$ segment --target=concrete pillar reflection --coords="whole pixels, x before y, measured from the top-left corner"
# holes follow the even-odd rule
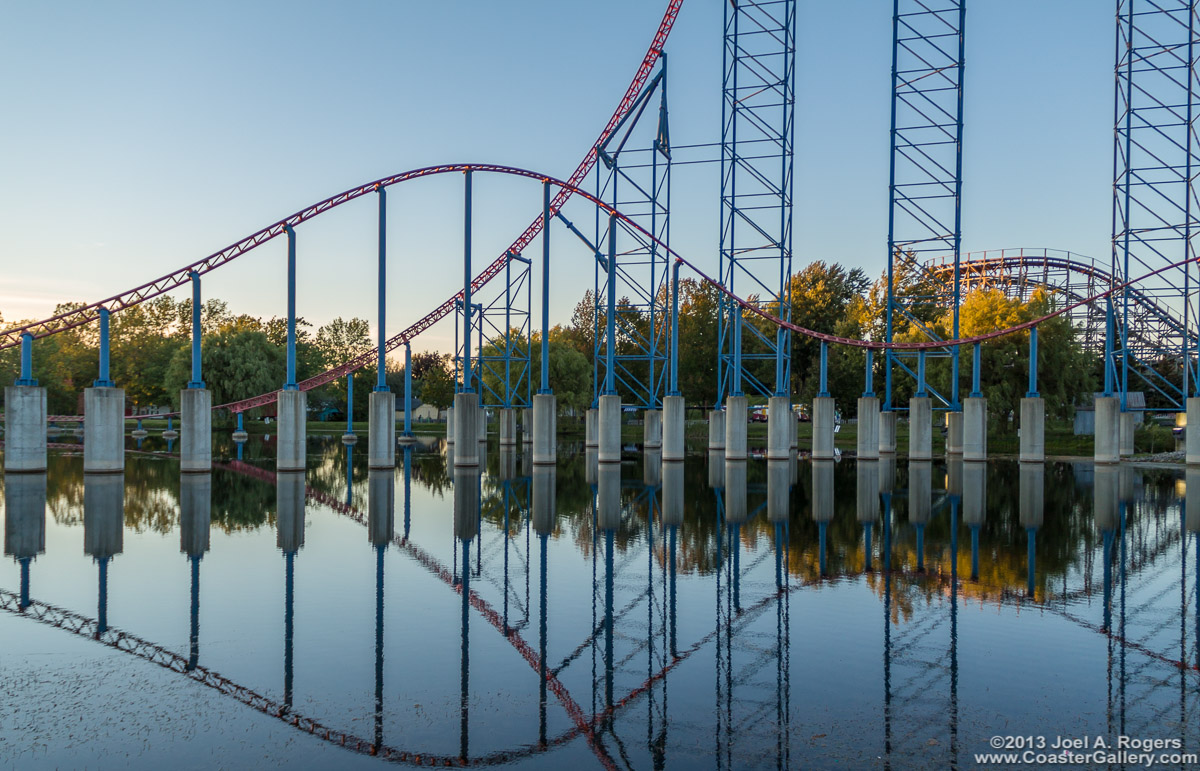
[[[368,532],[371,545],[385,547],[391,543],[394,534],[395,520],[395,475],[393,467],[385,469],[370,469],[368,473]]]
[[[1037,530],[1043,525],[1045,468],[1043,464],[1039,463],[1021,463],[1019,470],[1019,518],[1021,526],[1026,530],[1027,540],[1027,596],[1031,598],[1035,597],[1036,549]]]
[[[181,475],[180,486],[180,526],[181,552],[188,556],[191,570],[190,619],[190,648],[188,670],[194,669],[198,663],[199,651],[199,577],[200,563],[203,555],[210,549],[212,473],[190,473]]]
[[[812,465],[812,492],[811,515],[818,526],[819,538],[819,570],[821,577],[827,575],[827,532],[829,523],[834,520],[834,462],[830,460],[813,460]]]
[[[932,463],[928,461],[916,460],[909,462],[908,501],[908,520],[916,528],[917,571],[924,571],[924,532],[932,513]]]
[[[979,542],[981,530],[985,520],[987,491],[986,486],[987,464],[983,462],[967,461],[962,465],[962,486],[963,490],[962,503],[963,522],[970,528],[972,557],[971,580],[979,580]]]
[[[285,555],[284,657],[284,705],[290,709],[292,704],[294,681],[293,654],[294,626],[294,565],[296,553],[303,546],[305,525],[305,480],[303,471],[277,472],[276,481],[277,492],[276,513],[277,545]]]
[[[109,560],[123,552],[124,497],[124,474],[84,474],[84,552],[98,564],[97,634],[103,634],[107,629],[107,571]]]
[[[604,617],[605,707],[610,710],[614,706],[613,685],[614,650],[614,614],[613,610],[614,580],[614,536],[621,523],[620,490],[620,466],[616,464],[600,464],[598,475],[597,524],[603,535],[605,567],[604,580]]]
[[[46,473],[7,473],[4,478],[5,516],[5,554],[14,558],[20,566],[20,589],[19,608],[23,610],[30,605],[30,563],[45,550]]]
[[[871,571],[873,558],[872,537],[873,525],[879,516],[880,502],[880,462],[876,460],[859,460],[856,465],[856,517],[863,530],[864,570]]]

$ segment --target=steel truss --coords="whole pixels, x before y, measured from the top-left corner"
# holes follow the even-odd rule
[[[610,388],[623,397],[622,402],[646,409],[658,409],[664,392],[667,367],[668,299],[667,290],[668,256],[659,245],[621,221],[612,234],[613,219],[602,217],[598,207],[595,214],[594,314],[593,384],[596,399]],[[667,101],[666,54],[662,55],[659,73],[649,81],[626,116],[596,149],[604,167],[596,166],[596,196],[627,215],[665,244],[669,245],[671,158]],[[650,124],[641,125],[641,119],[657,92],[659,105],[657,122],[652,138],[648,137]],[[609,314],[613,314],[614,345],[611,384],[608,376]],[[613,253],[617,256],[610,276],[608,260]],[[635,146],[649,139],[648,147]]]
[[[894,0],[891,121],[890,202],[888,233],[888,290],[885,341],[892,342],[898,326],[911,326],[931,340],[942,339],[914,312],[916,307],[931,303],[952,308],[952,335],[958,338],[960,289],[957,270],[961,243],[962,129],[965,0]],[[885,409],[893,409],[892,390],[894,369],[916,377],[911,361],[920,354],[888,351],[885,360]],[[952,286],[932,279],[923,268],[923,261],[934,255],[951,255],[956,269]],[[948,395],[927,388],[929,394],[952,409],[958,409],[958,352],[955,348],[927,354],[952,357],[952,376]]]
[[[519,254],[510,252],[503,270],[503,281],[489,301],[472,304],[472,328],[474,351],[471,356],[473,386],[479,389],[481,406],[499,408],[530,407],[532,388],[531,352],[531,316],[532,271],[530,261]],[[456,303],[455,373],[456,391],[461,390],[464,348],[460,333],[462,326],[462,300]]]
[[[792,318],[788,289],[792,264],[792,207],[795,75],[795,0],[742,0],[725,4],[723,59],[721,167],[720,278],[724,286],[789,322]],[[741,306],[723,299],[719,332],[718,403],[727,395],[741,395],[745,386],[763,395],[790,393],[790,330],[744,322]]]
[[[1115,284],[1180,260],[1195,259],[1198,203],[1194,176],[1198,167],[1196,132],[1197,81],[1196,62],[1198,24],[1196,0],[1117,0],[1112,277]],[[1105,374],[1105,393],[1120,392],[1123,410],[1128,390],[1143,386],[1158,392],[1172,405],[1181,409],[1185,398],[1195,392],[1198,379],[1191,336],[1187,333],[1197,316],[1197,303],[1192,288],[1194,268],[1188,264],[1146,279],[1114,296],[1110,306],[1113,332]],[[1145,351],[1129,339],[1137,327],[1137,296],[1146,297],[1182,317],[1182,325],[1162,330],[1159,350]]]
[[[959,274],[963,295],[979,289],[996,289],[1025,303],[1037,289],[1044,289],[1062,302],[1074,303],[1086,300],[1108,289],[1116,279],[1103,264],[1098,264],[1095,259],[1063,250],[1019,248],[966,253],[961,259]],[[1197,332],[1196,316],[1191,315],[1185,328],[1182,313],[1166,304],[1152,293],[1144,293],[1137,287],[1132,287],[1128,299],[1129,323],[1127,345],[1130,355],[1141,361],[1158,361],[1177,354],[1177,350],[1171,347],[1171,338],[1195,339]],[[1097,299],[1067,313],[1083,347],[1100,357],[1104,352],[1108,303]],[[951,257],[925,262],[925,269],[941,282],[950,283],[954,265]]]

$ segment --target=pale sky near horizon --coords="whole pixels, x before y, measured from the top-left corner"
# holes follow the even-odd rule
[[[665,0],[553,0],[307,3],[273,1],[252,3],[7,3],[0,33],[0,144],[0,312],[5,322],[49,316],[58,302],[100,300],[214,252],[310,203],[386,174],[437,163],[472,161],[511,164],[566,178],[596,137],[639,63],[665,7]],[[976,0],[968,9],[963,202],[964,250],[1052,246],[1108,261],[1111,224],[1114,3],[1101,0]],[[885,268],[891,6],[886,0],[798,1],[795,266],[818,258],[863,267],[873,277]],[[389,195],[389,336],[415,321],[461,287],[461,179],[456,176],[396,186]],[[299,229],[299,313],[317,325],[338,316],[375,318],[375,201],[370,197]],[[672,141],[678,145],[719,141],[721,2],[687,0],[668,44]],[[284,244],[279,239],[205,278],[205,297],[222,297],[236,311],[268,317],[285,313]],[[474,251],[477,269],[494,259],[541,210],[537,183],[477,178]],[[719,204],[715,165],[676,170],[672,245],[702,266],[715,266]],[[558,230],[551,320],[564,322],[593,277],[586,255]],[[414,348],[451,350],[454,330],[447,320],[414,343]]]

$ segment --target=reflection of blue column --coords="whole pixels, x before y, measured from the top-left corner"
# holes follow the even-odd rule
[[[950,520],[951,550],[951,561],[950,572],[951,576],[950,643],[950,729],[952,768],[958,768],[958,669],[957,646],[958,641],[957,620],[957,609],[958,587],[957,582],[958,544],[958,496],[953,494],[950,498],[951,511]]]
[[[469,567],[470,551],[470,539],[461,539],[462,560],[461,583],[461,659],[460,682],[460,760],[465,762],[468,758],[469,740],[469,603],[470,590],[469,585],[471,572]]]
[[[972,523],[970,527],[971,535],[971,580],[976,581],[979,579],[979,547],[980,525]]]
[[[1027,596],[1032,599],[1035,595],[1035,576],[1036,544],[1037,528],[1031,527],[1026,529],[1027,541]]]
[[[284,664],[284,699],[286,707],[290,710],[292,705],[293,687],[293,647],[294,625],[294,567],[295,551],[287,551],[285,555],[285,641]]]
[[[384,601],[384,557],[387,544],[376,545],[376,598],[375,661],[375,725],[374,744],[377,749],[382,745],[383,707],[383,663]]]
[[[407,542],[409,536],[411,516],[411,478],[412,458],[413,446],[407,444],[404,449],[404,538]]]
[[[824,578],[827,569],[826,560],[827,522],[821,520],[818,524],[819,540],[819,575]]]
[[[198,664],[199,648],[199,580],[201,555],[189,555],[191,570],[190,613],[189,658],[187,666],[188,671],[194,670]]]
[[[20,590],[19,609],[24,610],[30,606],[30,573],[29,569],[31,558],[27,557],[23,557],[18,559],[20,567]]]
[[[783,534],[783,522],[776,522],[774,530],[775,548],[775,579],[776,587],[779,588],[783,586]]]
[[[883,520],[883,525],[884,543],[883,547],[884,567],[885,572],[891,570],[891,534],[890,528],[891,512],[891,494],[886,492],[883,496],[884,513]]]
[[[605,704],[607,709],[611,711],[614,705],[613,690],[614,623],[613,618],[613,601],[614,587],[613,564],[614,532],[610,529],[605,529],[605,617],[604,621],[605,635]]]
[[[1112,531],[1106,530],[1102,532],[1103,542],[1103,629],[1107,632],[1111,630],[1112,569],[1111,561],[1112,557],[1113,535]]]
[[[872,522],[863,522],[864,544],[864,566],[866,571],[872,571]]]
[[[918,572],[924,572],[924,523],[915,524],[916,532],[917,565],[916,567]]]
[[[677,646],[676,605],[677,546],[677,525],[671,525],[669,529],[669,613],[670,635],[670,651],[673,658],[678,656]]]
[[[730,532],[732,541],[731,547],[732,553],[732,569],[733,605],[735,612],[740,612],[740,523],[733,526]]]
[[[547,623],[547,556],[548,534],[542,532],[539,536],[540,547],[539,562],[540,571],[539,576],[540,600],[539,598],[539,746],[545,747],[547,739]]]
[[[108,563],[110,558],[106,556],[98,558],[98,619],[96,636],[98,637],[107,631],[107,571]]]

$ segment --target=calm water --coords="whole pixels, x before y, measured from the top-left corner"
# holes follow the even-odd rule
[[[307,475],[275,475],[270,443],[255,437],[240,462],[227,442],[211,475],[183,477],[161,438],[129,454],[125,475],[84,477],[81,454],[64,445],[53,451],[48,475],[4,477],[5,555],[0,574],[0,760],[14,767],[372,767],[384,762],[586,768],[970,767],[994,735],[1177,737],[1190,752],[1200,749],[1199,515],[1185,516],[1183,470],[1099,469],[1083,463],[1018,469],[1017,464],[741,462],[699,452],[679,466],[631,451],[621,465],[601,467],[580,448],[562,451],[557,469],[530,468],[528,454],[489,451],[483,474],[455,472],[440,441],[399,454],[396,472],[368,472],[365,449],[312,439]]]

